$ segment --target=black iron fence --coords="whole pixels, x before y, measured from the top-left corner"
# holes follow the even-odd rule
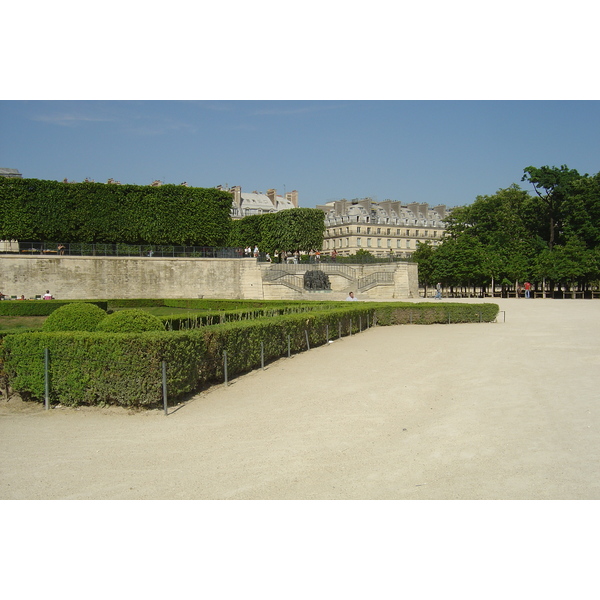
[[[165,245],[143,244],[129,244],[119,243],[115,244],[99,243],[68,243],[44,242],[19,242],[17,249],[13,246],[12,250],[3,253],[8,254],[24,254],[40,256],[98,256],[153,257],[214,258],[244,258],[244,248],[227,248],[200,246]]]

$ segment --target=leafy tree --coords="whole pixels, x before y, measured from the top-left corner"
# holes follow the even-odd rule
[[[546,228],[546,234],[541,236],[547,241],[548,247],[551,251],[555,244],[559,243],[565,218],[568,213],[568,206],[569,198],[573,191],[573,184],[582,177],[575,169],[569,169],[565,164],[561,168],[545,166],[539,168],[531,166],[524,169],[524,174],[521,181],[527,181],[531,183],[537,196],[541,202],[538,212],[541,225]]]
[[[423,285],[426,289],[428,286],[435,285],[435,269],[433,261],[433,257],[435,251],[430,241],[418,242],[416,250],[412,253],[411,260],[418,264],[418,270],[419,284]]]
[[[190,188],[183,186],[168,185],[160,187],[90,183],[68,183],[31,179],[9,179],[0,177],[0,239],[15,239],[29,241],[133,243],[221,246],[226,244],[231,224],[230,213],[232,194],[212,188]]]

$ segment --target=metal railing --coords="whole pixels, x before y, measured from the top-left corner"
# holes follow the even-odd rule
[[[40,256],[87,256],[110,257],[132,257],[209,258],[244,258],[244,248],[226,248],[202,246],[163,245],[145,244],[136,244],[78,243],[34,242],[19,242],[18,247],[3,254],[22,254]]]

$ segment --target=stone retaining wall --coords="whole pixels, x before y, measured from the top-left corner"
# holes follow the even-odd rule
[[[349,291],[353,291],[361,299],[368,300],[418,297],[417,264],[400,263],[365,265],[351,265],[360,278],[376,272],[387,271],[393,272],[393,283],[373,287],[363,292],[357,289],[356,281],[331,273],[330,278],[333,290],[325,292],[301,292],[276,282],[266,280],[265,273],[273,265],[257,262],[254,258],[238,259],[128,257],[24,256],[6,255],[0,257],[0,290],[4,295],[32,298],[48,290],[58,299],[155,298],[196,298],[200,296],[207,298],[248,299],[344,299]],[[297,270],[297,275],[302,278],[303,270]],[[327,271],[326,265],[321,265],[322,270]]]

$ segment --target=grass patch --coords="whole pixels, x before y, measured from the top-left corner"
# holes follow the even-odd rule
[[[0,331],[14,329],[20,329],[41,328],[47,317],[45,316],[28,316],[24,317],[8,316],[0,316]]]

